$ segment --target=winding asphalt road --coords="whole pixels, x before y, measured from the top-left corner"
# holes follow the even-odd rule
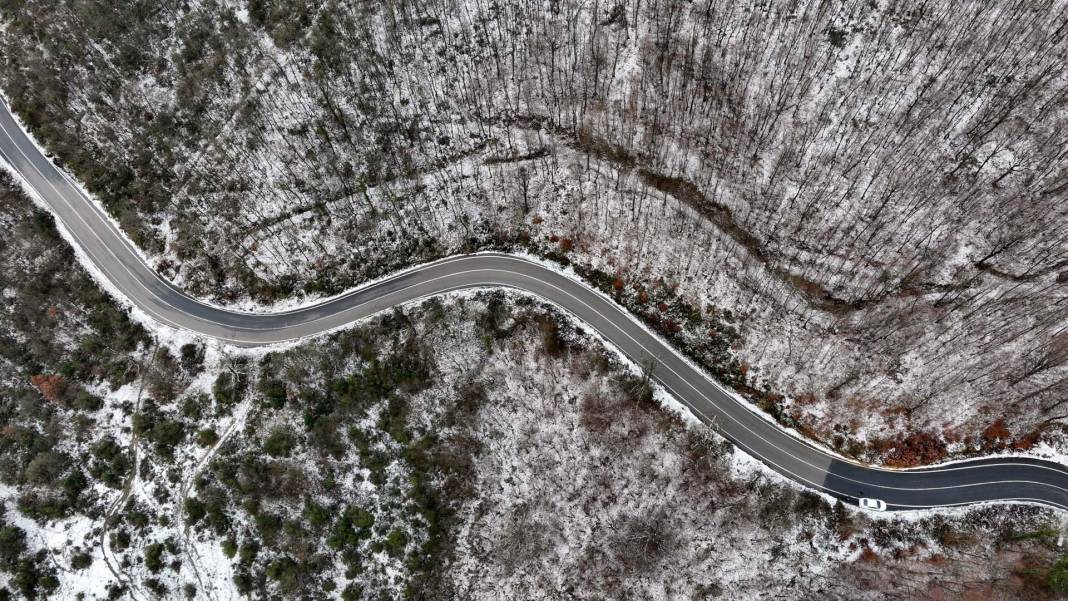
[[[235,312],[200,302],[161,278],[142,259],[129,240],[82,190],[39,151],[14,120],[6,103],[0,103],[0,154],[53,213],[96,269],[131,303],[158,322],[242,346],[266,345],[318,334],[404,303],[449,291],[486,287],[512,288],[536,295],[566,310],[636,362],[652,366],[652,376],[699,417],[752,456],[786,477],[849,502],[866,496],[884,500],[892,511],[1003,501],[1030,502],[1068,510],[1068,468],[1053,462],[1024,459],[988,459],[918,470],[884,470],[837,458],[785,432],[702,372],[609,299],[576,280],[521,258],[500,254],[458,256],[422,266],[309,307],[273,313]]]

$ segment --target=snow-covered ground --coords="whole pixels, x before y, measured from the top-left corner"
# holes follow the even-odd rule
[[[69,40],[83,40],[94,51],[62,65],[70,106],[39,108],[60,113],[47,121],[50,140],[66,131],[102,170],[121,170],[149,186],[131,198],[100,185],[92,186],[162,274],[206,299],[251,311],[306,303],[417,262],[489,245],[561,254],[577,264],[650,286],[665,278],[694,306],[733,312],[744,337],[732,350],[756,383],[784,394],[783,413],[817,439],[871,459],[898,434],[929,433],[953,447],[986,448],[980,434],[1001,417],[1018,447],[1057,413],[1066,368],[1063,257],[1056,244],[1066,216],[1050,179],[1064,158],[1055,152],[1065,74],[1044,49],[1065,43],[1030,13],[1015,8],[912,11],[877,5],[861,12],[793,4],[759,11],[624,2],[596,16],[589,5],[569,4],[554,13],[473,1],[456,10],[433,3],[413,8],[330,3],[284,20],[237,1],[153,14],[146,28],[94,31],[31,1],[4,34],[25,62],[67,56]],[[112,47],[146,47],[135,77],[126,77]],[[121,91],[116,100],[90,91],[105,84]],[[45,54],[24,39],[48,39]],[[510,35],[493,34],[484,24],[499,23]],[[13,103],[33,95],[9,90]],[[6,72],[8,87],[24,72]]]

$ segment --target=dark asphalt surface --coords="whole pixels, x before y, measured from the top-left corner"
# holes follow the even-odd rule
[[[158,322],[243,346],[258,346],[305,337],[336,328],[406,302],[449,291],[485,287],[505,287],[525,291],[560,306],[638,363],[651,365],[654,378],[703,420],[752,456],[791,480],[849,501],[865,496],[885,500],[891,510],[927,508],[997,501],[1031,502],[1068,510],[1068,469],[1056,462],[1022,459],[988,459],[918,470],[884,470],[838,459],[796,438],[752,410],[642,326],[616,304],[584,284],[532,262],[517,257],[495,254],[460,256],[429,264],[310,307],[274,313],[250,313],[229,311],[197,301],[164,280],[143,262],[129,240],[112,224],[111,220],[36,148],[13,119],[6,104],[0,101],[0,153],[54,214],[99,271],[132,303]]]

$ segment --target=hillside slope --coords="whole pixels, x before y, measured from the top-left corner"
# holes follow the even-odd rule
[[[756,5],[728,2],[396,2],[63,2],[8,0],[2,4],[2,88],[26,123],[99,197],[166,275],[201,296],[246,305],[328,294],[411,262],[477,247],[523,249],[564,259],[615,284],[631,306],[682,332],[691,344],[722,342],[724,320],[737,336],[717,364],[779,419],[853,456],[902,465],[934,460],[952,452],[991,452],[1028,446],[1064,417],[1068,393],[1068,204],[1065,199],[1066,4],[1059,1],[1011,5],[772,2]]]

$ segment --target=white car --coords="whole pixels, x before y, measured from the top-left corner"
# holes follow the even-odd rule
[[[860,508],[881,512],[886,511],[887,507],[886,503],[882,500],[869,498],[861,498],[857,501]]]

